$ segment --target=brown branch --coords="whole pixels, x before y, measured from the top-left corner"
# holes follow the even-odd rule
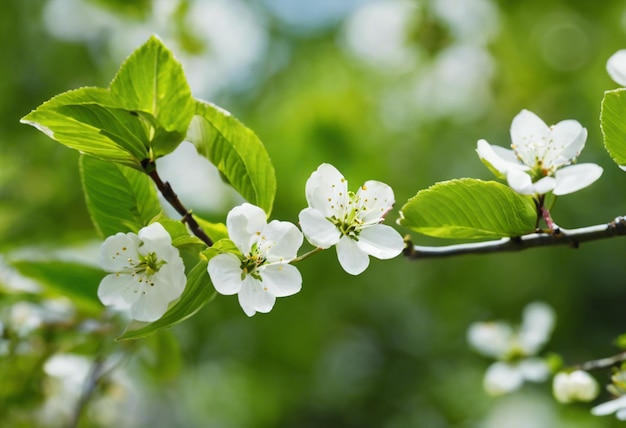
[[[581,243],[626,235],[626,217],[618,217],[610,223],[568,230],[556,227],[553,231],[528,234],[520,237],[508,238],[483,242],[440,246],[422,246],[414,245],[409,238],[405,239],[406,246],[403,254],[411,260],[457,256],[467,254],[482,254],[502,252],[511,252],[525,250],[530,248],[547,246],[566,245],[572,248],[578,248]]]
[[[157,172],[156,167],[153,163],[150,168],[146,168],[147,173],[155,183],[158,189],[164,197],[170,204],[182,217],[182,222],[187,224],[194,235],[204,242],[207,246],[211,247],[213,242],[199,225],[192,215],[191,211],[186,209],[181,202],[169,183],[170,182],[163,182]]]

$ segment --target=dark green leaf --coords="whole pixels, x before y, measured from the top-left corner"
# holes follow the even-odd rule
[[[131,168],[86,156],[80,156],[80,171],[87,207],[97,230],[105,237],[121,232],[131,232],[136,233],[160,213],[161,209],[154,186],[147,175]]]
[[[199,153],[209,159],[226,178],[229,183],[249,202],[263,208],[269,217],[273,205],[276,189],[276,181],[274,169],[268,154],[259,138],[249,129],[227,112],[207,102],[197,101],[196,106],[196,114],[191,123],[187,137],[196,147]]]
[[[442,238],[469,239],[488,239],[519,236],[533,232],[537,216],[535,204],[530,197],[519,195],[507,186],[496,182],[465,178],[438,183],[420,192],[402,207],[400,224],[422,234]]]

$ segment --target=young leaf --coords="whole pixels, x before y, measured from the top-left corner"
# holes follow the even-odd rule
[[[626,169],[626,89],[622,88],[605,92],[602,102],[601,115],[601,127],[603,135],[605,147],[612,158],[622,169]]]
[[[198,100],[196,104],[196,115],[191,122],[187,136],[187,140],[191,141],[196,147],[199,153],[209,159],[218,169],[238,192],[249,202],[262,208],[269,217],[272,209],[276,188],[276,181],[274,169],[268,154],[259,138],[249,129],[227,112],[212,104]]]
[[[153,36],[144,45],[139,48],[125,61],[111,83],[110,90],[114,96],[123,101],[123,108],[135,111],[153,128],[154,133],[151,146],[155,159],[173,151],[184,138],[186,131],[193,116],[195,107],[193,98],[181,65],[157,37]]]
[[[185,289],[179,300],[158,320],[149,324],[133,321],[117,340],[123,340],[138,339],[150,335],[179,323],[192,316],[206,303],[212,299],[216,294],[211,284],[207,271],[207,266],[208,262],[205,260],[200,260],[187,275],[187,284]]]
[[[141,129],[139,118],[133,116],[132,112],[114,107],[121,103],[106,89],[90,87],[86,87],[63,93],[46,102],[21,119],[22,123],[32,125],[53,139],[64,145],[95,157],[133,167],[142,170],[140,162],[149,155],[141,136],[146,134],[142,129],[136,136],[132,133]],[[133,138],[128,138],[130,133]]]
[[[507,186],[496,182],[465,178],[438,183],[419,192],[402,207],[400,224],[422,234],[442,238],[469,239],[489,239],[519,236],[534,231],[537,214],[535,205],[530,197],[519,195]]]
[[[97,297],[97,288],[105,274],[101,269],[79,263],[64,261],[36,261],[18,260],[10,263],[23,275],[35,279],[44,286],[47,294],[53,296],[64,296],[70,298],[74,303],[91,312],[98,312],[103,308]]]
[[[104,237],[116,234],[118,232],[131,232],[136,233],[161,211],[161,207],[157,197],[155,188],[147,175],[134,169],[86,156],[81,156],[79,166],[87,207],[96,228]]]

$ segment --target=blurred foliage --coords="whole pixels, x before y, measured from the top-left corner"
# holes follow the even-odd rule
[[[81,194],[77,154],[18,122],[20,117],[53,95],[79,86],[107,86],[122,59],[156,32],[182,60],[194,94],[228,109],[261,137],[275,165],[278,185],[273,217],[294,222],[305,203],[304,182],[321,162],[333,163],[354,186],[372,178],[392,185],[398,205],[435,182],[462,177],[492,179],[474,152],[479,137],[505,147],[512,117],[525,107],[551,123],[570,118],[579,120],[590,132],[581,162],[596,162],[606,169],[601,181],[580,192],[560,198],[552,214],[557,223],[567,228],[606,222],[626,211],[626,177],[604,152],[598,119],[603,91],[616,87],[603,69],[608,56],[625,45],[624,2],[614,0],[598,4],[584,1],[397,0],[385,2],[343,1],[223,1],[7,0],[0,14],[0,94],[0,261],[38,258],[97,239]],[[103,384],[82,417],[80,426],[119,426],[96,398],[108,394],[132,403],[134,417],[122,426],[317,427],[618,427],[614,417],[591,417],[588,405],[559,406],[550,396],[550,384],[526,385],[521,392],[497,400],[484,395],[481,378],[489,362],[469,351],[464,334],[470,322],[497,318],[516,321],[527,302],[541,299],[554,307],[558,315],[554,336],[547,349],[562,355],[566,365],[618,352],[613,340],[624,331],[624,240],[618,239],[583,245],[580,249],[550,248],[518,253],[411,262],[400,258],[387,262],[375,260],[364,274],[355,278],[340,271],[333,249],[299,264],[304,280],[302,293],[279,301],[270,314],[246,318],[235,298],[219,296],[190,319],[167,332],[137,343],[132,356],[119,363],[138,386],[131,399],[120,393],[119,380]],[[128,345],[112,342],[120,330],[94,335],[81,327],[92,315],[80,308],[59,325],[44,322],[21,336],[13,336],[12,307],[24,301],[42,304],[40,294],[13,288],[14,278],[2,269],[0,279],[0,317],[7,346],[0,355],[0,413],[10,426],[29,426],[46,393],[43,360],[54,353],[70,352],[93,357],[101,343],[124,354]],[[211,220],[225,218],[226,210],[201,213]],[[440,242],[413,235],[417,244]],[[607,382],[610,373],[599,371],[598,381]],[[389,15],[383,4],[394,5],[397,14]],[[364,11],[376,6],[373,20]]]

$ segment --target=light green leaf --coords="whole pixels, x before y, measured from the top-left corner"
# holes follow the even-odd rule
[[[140,119],[130,112],[114,107],[121,103],[106,89],[90,87],[86,87],[63,93],[46,102],[24,117],[21,122],[35,127],[51,138],[62,144],[86,154],[132,167],[142,170],[140,161],[148,156],[148,152],[142,140],[145,130],[129,139],[115,138],[121,137],[120,133],[127,137],[129,132],[136,131],[141,127]]]
[[[183,140],[195,109],[195,104],[181,66],[174,58],[172,54],[155,36],[132,54],[121,67],[108,89],[89,87],[63,93],[46,102],[20,120],[35,127],[60,143],[89,155],[142,170],[144,160],[153,160],[173,151]]]
[[[626,169],[626,88],[617,89],[605,92],[602,102],[601,115],[601,127],[603,135],[605,147],[608,152],[613,159],[622,169]]]
[[[269,218],[273,205],[276,189],[276,181],[274,169],[268,154],[259,138],[249,129],[227,112],[212,104],[202,101],[196,101],[196,115],[191,122],[187,137],[196,147],[198,152],[214,164],[236,190],[249,202],[263,208]]]
[[[181,65],[157,37],[152,36],[146,43],[135,51],[123,64],[110,85],[110,90],[118,99],[123,100],[123,108],[139,112],[142,117],[153,128],[154,133],[151,145],[155,159],[173,151],[183,139],[194,113],[195,105]]]
[[[160,213],[161,207],[157,197],[155,188],[147,175],[134,169],[86,156],[81,156],[79,164],[84,193],[88,210],[96,229],[105,237],[121,232],[131,232],[136,233]]]
[[[438,183],[419,192],[402,207],[400,224],[425,235],[443,238],[466,239],[489,239],[520,236],[534,231],[537,214],[533,199],[518,194],[507,186],[496,182],[465,178]]]
[[[97,288],[105,274],[101,269],[79,263],[64,261],[32,261],[20,260],[9,263],[23,275],[35,279],[45,287],[45,294],[53,297],[64,296],[70,299],[77,305],[90,312],[97,313],[102,310],[102,306],[97,297]]]
[[[207,265],[209,263],[205,260],[200,260],[187,275],[187,284],[185,289],[179,300],[158,320],[152,323],[144,323],[136,321],[132,322],[117,340],[123,340],[138,339],[150,335],[179,323],[192,316],[206,303],[212,299],[215,295],[215,291],[210,281],[207,271]]]

